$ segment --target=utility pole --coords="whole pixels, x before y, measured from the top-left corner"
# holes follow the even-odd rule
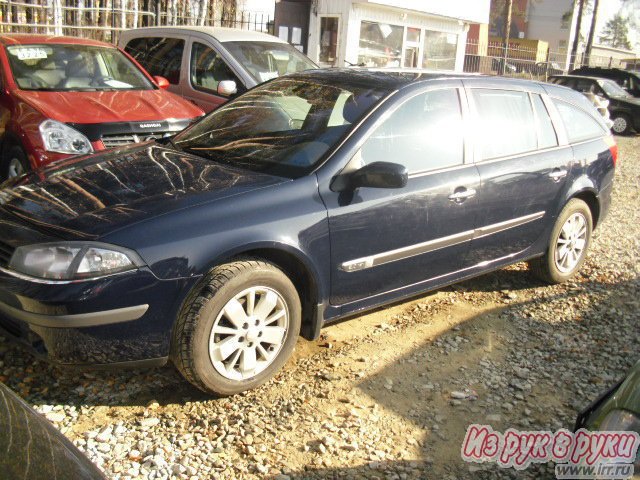
[[[577,58],[577,52],[580,39],[581,28],[582,18],[585,0],[578,0],[578,10],[577,19],[576,30],[571,52],[570,61],[569,71],[573,70],[576,58]]]
[[[508,54],[509,40],[511,24],[512,10],[513,0],[506,0],[504,13],[505,21],[504,25],[505,25],[503,41],[503,60],[501,68],[501,74],[505,75],[506,71]]]
[[[593,13],[585,52],[585,59],[584,63],[589,67],[592,47],[596,28],[598,10],[599,4],[599,0],[594,0]]]

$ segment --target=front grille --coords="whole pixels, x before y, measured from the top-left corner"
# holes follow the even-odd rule
[[[0,241],[0,267],[7,267],[15,249],[9,245]]]
[[[126,135],[111,135],[102,137],[102,141],[106,149],[107,148],[115,148],[126,145],[141,142],[138,136],[134,134],[128,134]]]
[[[171,134],[165,132],[161,133],[152,133],[132,134],[103,135],[101,139],[106,149],[115,148],[135,143],[138,143],[164,137]]]

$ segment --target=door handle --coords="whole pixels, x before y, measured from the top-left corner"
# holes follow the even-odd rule
[[[472,197],[476,195],[476,190],[472,188],[467,188],[469,189],[463,187],[462,189],[458,189],[448,196],[448,199],[457,203],[461,203],[467,199]]]
[[[567,176],[568,171],[564,169],[560,169],[556,168],[551,172],[547,175],[555,182],[559,181],[566,176]]]

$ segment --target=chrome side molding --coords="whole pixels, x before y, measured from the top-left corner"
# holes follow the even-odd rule
[[[474,230],[470,230],[444,237],[380,253],[370,256],[347,261],[342,263],[338,268],[345,272],[351,272],[363,270],[395,261],[401,260],[459,244],[475,239],[498,233],[513,228],[532,222],[541,218],[545,215],[545,211],[541,211],[535,213],[509,220],[481,227]]]

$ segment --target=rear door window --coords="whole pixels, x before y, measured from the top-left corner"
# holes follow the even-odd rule
[[[572,143],[599,137],[607,133],[599,122],[591,115],[580,108],[566,102],[556,99],[552,99],[557,108],[566,130],[569,142]]]
[[[219,82],[225,80],[231,80],[235,82],[239,93],[244,90],[243,85],[218,53],[210,47],[199,42],[194,41],[192,45],[190,75],[191,83],[194,88],[204,90],[210,93],[216,93]]]
[[[535,150],[537,146],[537,136],[535,119],[528,92],[494,89],[483,89],[475,88],[470,90],[475,108],[475,123],[474,127],[476,152],[480,160],[484,160],[513,155]]]
[[[185,43],[183,39],[163,37],[152,37],[148,38],[140,38],[131,40],[125,47],[125,51],[135,59],[153,76],[161,76],[166,78],[172,84],[177,86],[180,82],[180,72]]]

